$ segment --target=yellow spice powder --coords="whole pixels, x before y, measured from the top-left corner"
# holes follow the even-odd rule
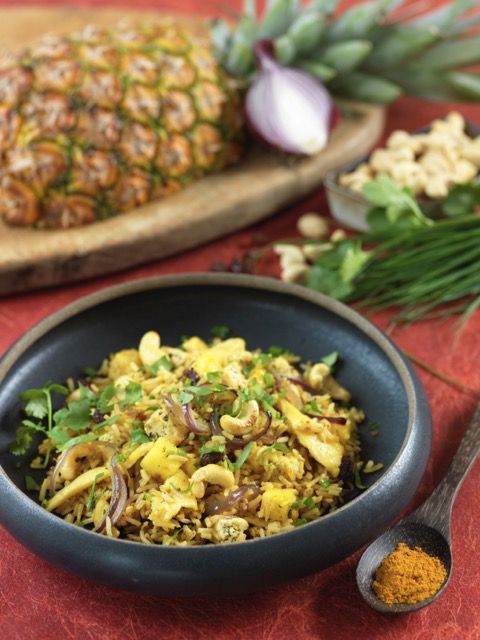
[[[372,587],[378,598],[387,604],[415,604],[431,597],[440,589],[447,577],[447,570],[439,558],[429,555],[419,547],[411,548],[403,543],[399,543],[394,551],[383,560],[376,572]]]

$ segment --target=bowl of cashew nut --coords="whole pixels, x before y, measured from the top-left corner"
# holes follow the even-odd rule
[[[428,209],[435,212],[435,202],[446,198],[454,186],[480,180],[480,128],[467,121],[459,113],[451,112],[445,118],[434,120],[430,125],[412,133],[401,130],[393,131],[387,140],[385,146],[375,150],[368,156],[354,163],[328,173],[324,180],[328,200],[332,214],[343,225],[362,231],[368,230],[367,217],[370,205],[361,193],[365,184],[381,175],[387,175],[400,186],[406,188],[421,202],[428,203]]]

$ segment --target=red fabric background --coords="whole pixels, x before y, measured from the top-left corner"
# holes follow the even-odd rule
[[[112,640],[122,638],[149,640],[167,638],[178,640],[214,637],[218,640],[239,638],[269,640],[325,638],[344,640],[359,637],[381,638],[385,640],[480,639],[480,594],[478,584],[480,569],[480,546],[478,489],[480,467],[478,463],[463,485],[453,512],[453,547],[455,570],[448,591],[437,603],[417,613],[395,617],[383,616],[370,609],[357,593],[354,575],[358,554],[319,574],[273,588],[249,597],[191,601],[135,595],[105,587],[62,572],[30,553],[0,527],[0,634],[3,640],[92,639]],[[151,275],[207,270],[213,259],[228,261],[243,251],[255,233],[262,232],[272,239],[294,235],[297,217],[308,210],[327,211],[323,191],[319,190],[303,202],[255,227],[181,255],[110,277],[75,285],[0,299],[0,353],[39,319],[81,296],[112,284]],[[446,373],[479,390],[480,316],[478,311],[468,325],[457,348],[453,351],[451,324],[421,323],[394,334],[396,343]],[[419,369],[432,408],[434,434],[433,449],[428,469],[411,508],[426,498],[444,474],[474,409],[475,401]],[[434,105],[403,98],[389,109],[388,130],[399,127],[413,129],[446,112],[452,105]],[[205,4],[195,0],[161,2],[143,0],[134,6],[166,8],[208,14],[218,12],[213,1]],[[480,109],[478,105],[456,107],[467,117],[480,121]],[[78,6],[106,6],[101,0],[76,0]],[[387,326],[389,314],[374,316],[374,322],[383,329]],[[1,6],[29,4],[17,0],[0,0]],[[133,6],[132,0],[111,0],[117,6]],[[238,8],[241,2],[230,0],[229,4]],[[61,4],[51,0],[42,4]]]

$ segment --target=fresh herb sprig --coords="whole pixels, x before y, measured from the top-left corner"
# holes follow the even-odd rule
[[[66,397],[70,392],[65,386],[54,383],[47,383],[43,387],[29,389],[23,392],[20,397],[24,403],[24,411],[27,417],[22,420],[21,426],[17,429],[15,439],[10,446],[10,451],[15,455],[25,455],[30,448],[35,434],[40,432],[47,440],[47,449],[43,465],[47,468],[53,447],[60,452],[75,444],[96,440],[100,429],[112,423],[118,416],[112,416],[95,425],[94,431],[85,433],[89,427],[92,420],[92,412],[96,411],[104,415],[110,411],[112,401],[116,393],[116,389],[113,385],[109,385],[98,395],[86,386],[79,385],[80,397],[69,402],[63,407],[54,412],[53,408],[55,394]],[[127,387],[126,396],[129,403],[134,401],[137,397],[136,389]]]
[[[373,205],[368,217],[369,233],[335,243],[332,249],[318,257],[306,277],[306,285],[341,300],[357,303],[374,311],[390,307],[400,307],[399,311],[392,323],[408,323],[440,313],[444,317],[462,313],[465,321],[480,305],[480,216],[471,210],[467,215],[452,215],[454,211],[462,211],[459,192],[449,200],[451,217],[434,222],[425,216],[414,198],[388,178],[383,176],[365,185],[365,195]],[[467,201],[472,205],[472,192],[468,191]]]

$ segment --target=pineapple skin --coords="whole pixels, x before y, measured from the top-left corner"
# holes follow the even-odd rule
[[[169,195],[205,174],[218,171],[239,159],[242,151],[243,114],[241,96],[233,81],[220,67],[207,41],[175,23],[169,21],[147,26],[122,25],[110,30],[88,27],[80,33],[64,36],[48,35],[23,52],[14,62],[0,71],[0,214],[9,225],[34,225],[40,228],[70,228],[91,223]]]

